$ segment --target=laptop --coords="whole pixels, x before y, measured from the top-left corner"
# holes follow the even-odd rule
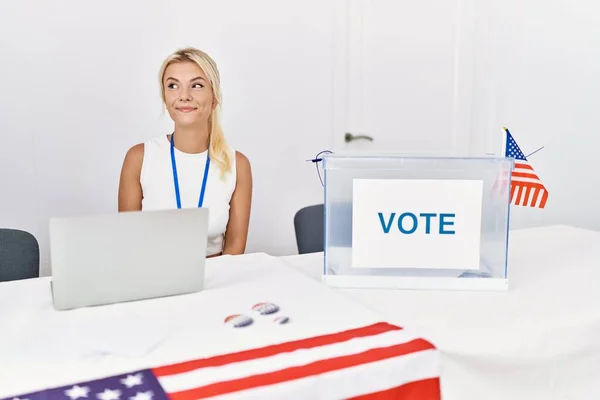
[[[52,281],[51,285],[54,308],[58,310],[64,310],[197,292],[203,290],[209,213],[207,208],[125,212],[109,214],[54,218],[50,219],[50,258]]]

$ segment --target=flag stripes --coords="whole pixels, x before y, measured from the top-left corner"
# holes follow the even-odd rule
[[[331,334],[278,344],[250,350],[185,362],[153,369],[154,374],[171,400],[211,399],[244,399],[251,398],[264,399],[291,398],[284,393],[295,393],[300,398],[351,398],[357,395],[395,393],[407,390],[402,386],[425,379],[436,379],[438,375],[437,352],[431,343],[408,333],[401,328],[387,323],[378,323],[372,325]],[[422,386],[425,390],[431,390],[432,384]]]

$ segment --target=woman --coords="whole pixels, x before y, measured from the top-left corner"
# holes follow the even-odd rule
[[[126,154],[122,168],[119,187],[118,208],[119,212],[179,208],[206,207],[210,209],[207,256],[216,256],[224,254],[243,254],[246,246],[251,204],[252,186],[251,168],[247,157],[229,147],[225,140],[218,116],[221,101],[220,78],[216,64],[207,54],[195,48],[185,48],[172,54],[164,61],[159,74],[162,100],[174,123],[174,132],[133,146]]]

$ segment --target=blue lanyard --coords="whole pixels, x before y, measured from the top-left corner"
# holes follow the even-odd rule
[[[174,135],[172,133],[170,143],[171,141],[170,150],[174,182],[176,199],[177,203],[177,208],[181,210],[181,203],[176,163],[174,152]],[[198,203],[198,207],[201,208],[203,204],[203,202],[210,162],[210,159],[207,150],[207,156],[202,185],[199,199]]]

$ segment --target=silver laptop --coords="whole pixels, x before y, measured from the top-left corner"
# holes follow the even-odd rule
[[[196,292],[203,290],[209,213],[207,208],[194,208],[153,211],[127,212],[111,214],[57,218],[50,219],[50,257],[52,280],[51,285],[54,307],[59,310],[63,310]]]

